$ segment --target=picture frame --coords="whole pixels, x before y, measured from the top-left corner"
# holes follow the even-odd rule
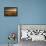
[[[16,7],[4,7],[4,16],[18,16],[18,8]]]

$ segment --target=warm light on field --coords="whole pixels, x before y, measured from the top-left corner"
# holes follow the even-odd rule
[[[17,8],[10,7],[9,9],[9,7],[5,9],[4,12],[4,16],[17,16]]]

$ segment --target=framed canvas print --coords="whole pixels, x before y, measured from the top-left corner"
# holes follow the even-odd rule
[[[4,16],[18,16],[18,8],[16,7],[4,7]]]

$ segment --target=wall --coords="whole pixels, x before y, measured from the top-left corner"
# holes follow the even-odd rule
[[[22,9],[22,14],[20,20],[21,24],[46,24],[46,19],[45,21],[46,17],[46,0],[27,0],[23,2]],[[24,2],[25,2],[25,3],[24,4]]]
[[[8,42],[7,35],[8,37],[9,32],[16,32],[17,33],[18,32],[17,27],[18,24],[46,24],[46,0],[17,0],[13,1],[9,0],[0,0],[0,44],[7,44]],[[4,14],[4,7],[9,7],[7,6],[11,6],[15,7],[13,6],[18,7],[18,16],[16,17],[5,17]],[[17,43],[17,40],[16,41]]]

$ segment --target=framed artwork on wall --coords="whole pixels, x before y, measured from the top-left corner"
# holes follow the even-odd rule
[[[4,7],[4,16],[18,16],[18,8],[16,7]]]

